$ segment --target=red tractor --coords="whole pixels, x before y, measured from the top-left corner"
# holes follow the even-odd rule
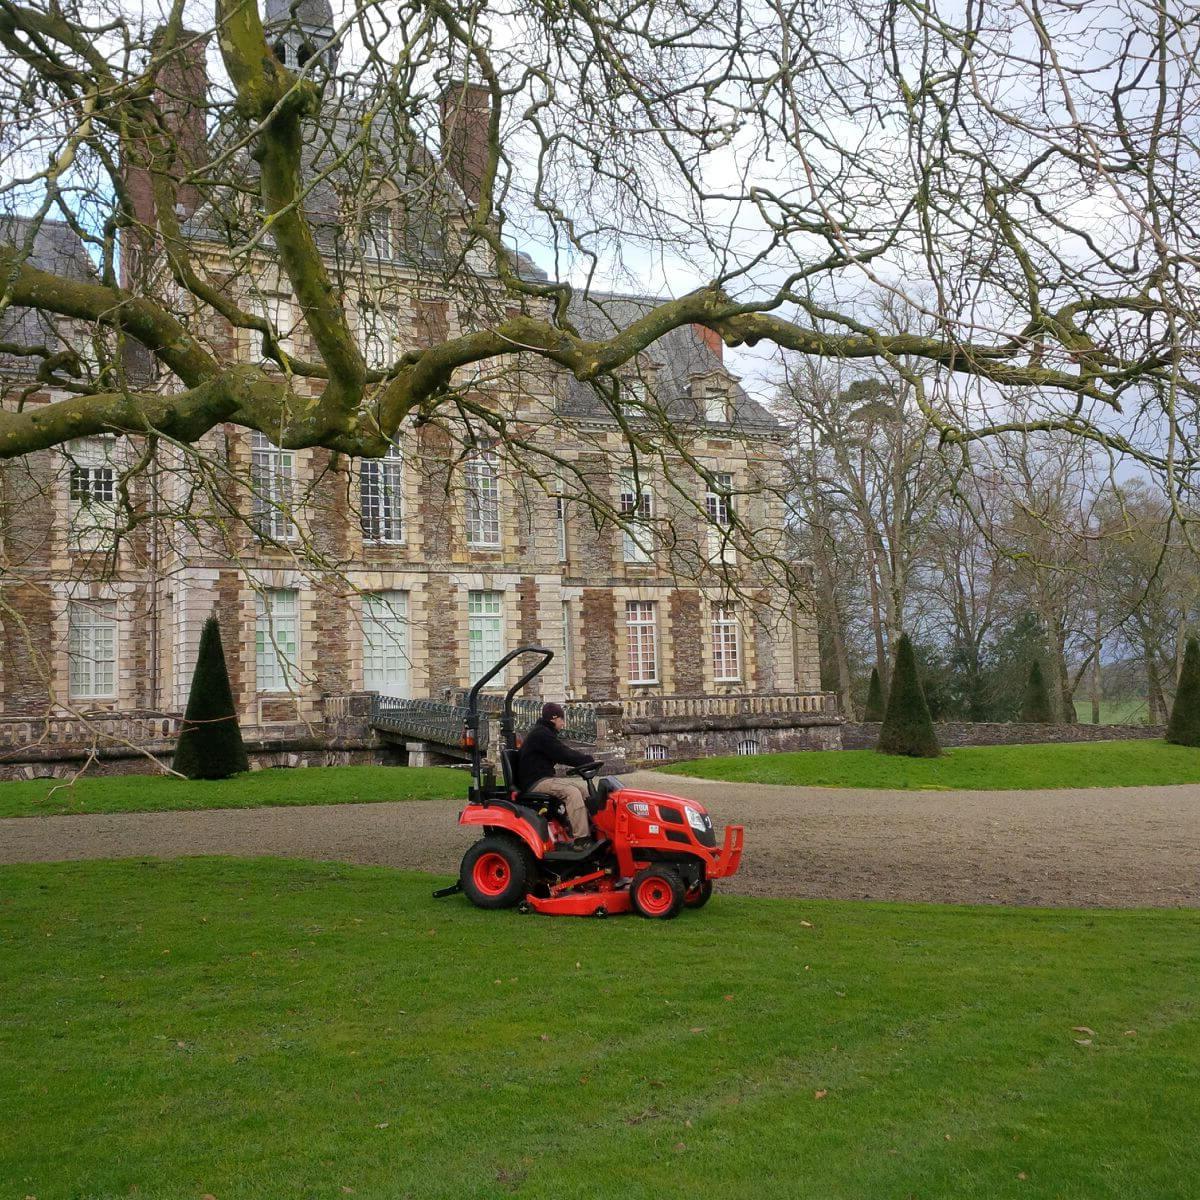
[[[464,854],[457,883],[434,894],[442,897],[461,891],[478,907],[494,909],[516,906],[541,913],[604,917],[633,910],[648,918],[671,919],[684,908],[700,908],[710,899],[713,880],[736,874],[742,854],[743,828],[727,826],[720,847],[707,811],[694,800],[624,787],[618,777],[599,777],[603,765],[596,760],[573,771],[586,781],[588,808],[597,843],[590,848],[575,850],[559,801],[551,796],[518,791],[514,784],[518,741],[513,722],[512,697],[549,664],[554,652],[540,646],[524,646],[506,655],[472,686],[468,695],[463,742],[471,755],[472,785],[459,824],[479,827],[483,835]],[[539,659],[506,693],[500,720],[502,783],[484,762],[480,745],[479,691],[514,659],[528,653]]]

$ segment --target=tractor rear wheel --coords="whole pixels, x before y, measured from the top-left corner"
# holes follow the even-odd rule
[[[650,866],[635,875],[630,885],[630,894],[633,907],[643,917],[655,919],[671,919],[677,916],[684,903],[684,885],[675,870],[667,866]]]
[[[511,837],[488,836],[473,844],[464,855],[460,869],[460,883],[463,891],[475,906],[487,909],[511,908],[527,896],[532,867],[529,850]]]
[[[685,891],[684,906],[690,909],[698,909],[704,906],[711,897],[713,888],[712,881],[708,879],[704,879]]]

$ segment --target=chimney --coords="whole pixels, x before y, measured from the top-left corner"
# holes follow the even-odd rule
[[[160,67],[156,80],[155,99],[175,140],[176,156],[171,173],[178,180],[205,161],[207,147],[206,104],[208,82],[206,64],[207,36],[180,30],[175,50]],[[190,216],[200,206],[201,196],[194,184],[179,184],[176,203],[182,216]],[[152,50],[156,50],[162,31],[152,40]]]
[[[692,330],[698,340],[705,344],[719,362],[723,362],[723,342],[719,334],[703,325],[693,323]]]
[[[442,158],[448,170],[471,203],[477,203],[480,197],[482,176],[487,155],[488,129],[491,113],[491,95],[484,85],[468,81],[460,81],[449,86],[443,93],[440,101]]]

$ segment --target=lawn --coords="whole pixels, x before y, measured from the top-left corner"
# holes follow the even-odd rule
[[[668,924],[628,917],[603,922],[479,912],[460,898],[430,900],[431,877],[322,863],[196,859],[17,866],[0,870],[0,1112],[0,1195],[45,1200],[356,1197],[360,1200],[526,1198],[811,1197],[815,1200],[1192,1197],[1200,1168],[1200,913],[1191,910],[1045,911],[724,898]]]
[[[469,779],[465,771],[443,768],[411,768],[362,766],[267,770],[246,773],[221,781],[193,781],[164,776],[83,777],[70,787],[57,787],[59,781],[0,782],[0,817],[71,814],[287,806],[457,798],[465,798]]]
[[[967,747],[950,750],[936,760],[882,755],[873,750],[786,753],[739,757],[720,757],[683,762],[660,768],[662,772],[709,779],[770,784],[889,789],[1038,789],[1042,788],[1140,786],[1200,782],[1200,749],[1176,746],[1157,740],[1133,740],[1092,743]]]
[[[1102,700],[1100,704],[1100,724],[1145,724],[1148,714],[1148,704],[1146,698],[1134,698],[1121,700]],[[1092,712],[1090,700],[1076,700],[1075,705],[1077,720],[1081,723],[1091,723]]]

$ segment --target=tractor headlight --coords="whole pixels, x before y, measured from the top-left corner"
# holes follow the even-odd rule
[[[627,810],[633,815],[645,818],[649,818],[649,804],[645,802],[629,802],[626,806]]]
[[[689,806],[685,806],[685,810],[688,822],[691,827],[698,832],[705,832],[709,827],[707,815]]]

